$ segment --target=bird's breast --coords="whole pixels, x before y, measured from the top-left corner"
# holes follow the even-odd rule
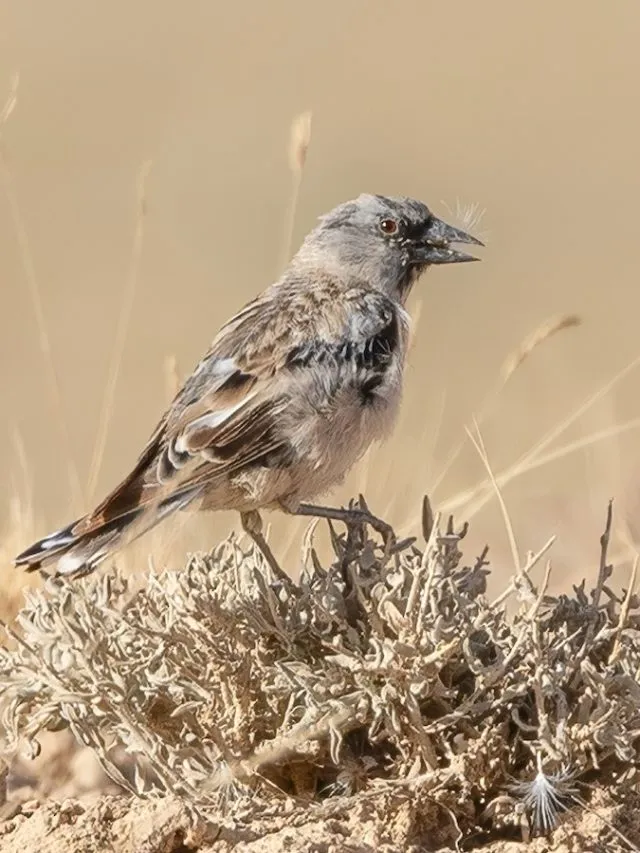
[[[354,319],[342,341],[324,337],[311,337],[290,354],[279,388],[287,400],[279,427],[289,449],[287,475],[291,481],[291,492],[306,500],[323,493],[342,481],[349,470],[374,442],[385,439],[392,430],[401,400],[402,384],[408,337],[408,317],[402,308],[386,301],[374,306],[377,311]]]
[[[285,416],[289,422],[290,439],[300,466],[299,473],[310,494],[320,494],[340,482],[352,466],[364,454],[371,444],[388,436],[393,427],[401,400],[404,354],[396,350],[385,363],[374,366],[344,362],[339,369],[330,370],[317,365],[306,373],[304,385],[294,397]]]

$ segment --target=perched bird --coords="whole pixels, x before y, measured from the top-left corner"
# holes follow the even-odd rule
[[[424,204],[413,199],[364,194],[321,217],[279,280],[239,311],[221,330],[158,424],[131,473],[91,513],[32,545],[14,560],[29,571],[55,564],[56,575],[77,576],[93,571],[101,561],[178,510],[186,509],[239,510],[243,526],[273,562],[261,532],[260,510],[277,508],[289,513],[347,520],[359,511],[315,506],[304,503],[337,485],[373,441],[383,439],[391,429],[399,406],[409,327],[405,303],[418,276],[430,265],[466,262],[477,259],[451,247],[451,243],[482,244],[477,239],[435,217]]]

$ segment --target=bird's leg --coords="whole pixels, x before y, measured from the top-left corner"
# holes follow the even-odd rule
[[[373,515],[369,510],[362,507],[339,508],[319,506],[300,502],[295,508],[282,507],[288,512],[295,515],[316,517],[345,522],[348,527],[358,524],[367,524],[382,537],[385,549],[385,558],[389,557],[395,544],[395,533],[390,525]]]
[[[279,565],[264,536],[261,516],[258,511],[240,512],[242,528],[252,540],[261,553],[277,579],[283,584],[287,584],[292,581]]]

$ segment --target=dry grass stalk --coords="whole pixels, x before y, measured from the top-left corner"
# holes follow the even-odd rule
[[[311,126],[312,114],[309,110],[297,116],[294,120],[291,127],[289,155],[290,161],[290,168],[293,173],[301,172],[304,167],[311,138]]]
[[[19,76],[16,72],[12,77],[10,93],[0,114],[0,177],[17,239],[25,280],[34,311],[38,333],[38,341],[47,374],[47,385],[52,396],[52,401],[66,456],[69,461],[70,478],[73,497],[78,511],[83,508],[83,493],[77,468],[72,451],[72,444],[65,415],[57,372],[54,363],[50,338],[48,331],[41,292],[26,227],[19,203],[2,136],[6,123],[17,107]]]
[[[596,442],[613,438],[629,430],[636,430],[640,425],[640,419],[632,419],[624,423],[601,430],[551,451],[547,449],[587,412],[614,390],[617,386],[640,366],[640,356],[637,356],[587,397],[569,414],[560,420],[540,439],[505,470],[496,475],[497,484],[502,487],[530,471],[563,458],[571,453],[587,448]],[[443,512],[456,512],[464,507],[465,517],[471,519],[494,497],[492,480],[488,478],[441,503],[440,507]]]
[[[521,562],[516,537],[508,510],[499,485],[492,469],[480,430],[479,426],[476,422],[475,427],[475,434],[467,429],[467,434],[472,442],[486,470],[498,501],[503,518],[513,560],[514,565],[514,569],[517,574],[521,574]]]
[[[483,401],[473,420],[481,426],[490,414],[503,391],[506,384],[517,370],[533,353],[541,345],[547,340],[561,331],[581,324],[581,319],[576,315],[566,314],[552,317],[542,324],[523,341],[520,346],[509,355],[502,367],[500,380]],[[455,511],[469,502],[472,496],[481,492],[481,503],[473,510],[475,514],[490,498],[495,490],[490,478],[477,486],[447,500],[447,511]],[[465,443],[463,438],[456,444],[446,460],[439,475],[432,484],[432,491],[436,491],[460,455]],[[518,476],[524,470],[518,462],[511,473],[511,477]],[[540,444],[534,448],[534,453],[541,453],[546,445]],[[504,475],[495,477],[498,484],[505,483]],[[457,216],[461,217],[459,209]]]
[[[171,355],[165,358],[164,367],[165,388],[167,404],[171,402],[178,392],[181,385],[181,382],[177,359],[175,355]]]
[[[535,350],[552,337],[564,330],[581,325],[581,318],[574,314],[564,314],[549,318],[524,339],[518,347],[511,353],[505,361],[501,370],[503,382],[507,382],[518,368],[532,355]]]
[[[0,112],[0,131],[2,131],[6,123],[15,109],[17,102],[17,97],[19,82],[19,72],[14,72],[11,77],[9,94],[2,109]]]
[[[117,384],[136,292],[138,287],[146,211],[146,187],[152,163],[149,159],[141,165],[137,180],[135,225],[130,265],[117,323],[107,379],[100,413],[96,438],[90,466],[87,493],[88,504],[92,503],[105,450]]]
[[[311,126],[312,114],[309,110],[295,117],[291,126],[289,148],[289,163],[292,175],[292,188],[285,219],[283,246],[280,266],[281,270],[287,265],[291,257],[293,238],[293,233],[303,173],[311,138]]]

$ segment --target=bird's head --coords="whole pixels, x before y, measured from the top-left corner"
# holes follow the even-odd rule
[[[435,217],[424,203],[408,198],[363,194],[356,199],[342,204],[321,218],[319,224],[308,236],[299,254],[316,265],[344,278],[363,280],[397,298],[404,300],[413,282],[425,268],[432,265],[459,263],[478,260],[473,256],[451,247],[455,243],[483,245],[479,240]]]

